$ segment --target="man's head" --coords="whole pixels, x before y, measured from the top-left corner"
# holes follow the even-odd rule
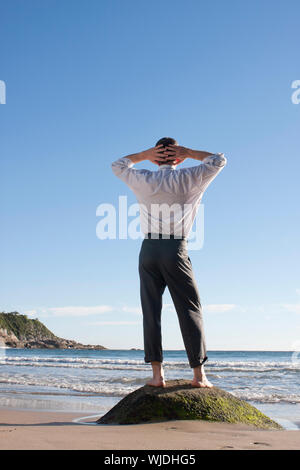
[[[155,146],[162,145],[164,146],[162,147],[166,147],[169,145],[178,145],[178,142],[174,139],[170,137],[164,137],[162,138],[156,142]],[[174,163],[168,163],[167,161],[164,163],[158,163],[158,165],[167,164],[174,165]]]

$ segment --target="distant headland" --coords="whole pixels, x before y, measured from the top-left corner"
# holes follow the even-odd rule
[[[37,319],[30,319],[25,315],[15,312],[5,313],[0,311],[0,347],[22,348],[35,349],[88,349],[99,350],[108,349],[101,345],[84,345],[75,341],[58,337],[48,329],[47,329],[45,325]]]

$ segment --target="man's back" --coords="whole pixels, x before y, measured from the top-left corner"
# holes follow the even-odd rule
[[[205,158],[201,164],[187,168],[176,169],[175,165],[165,164],[161,165],[156,171],[132,168],[133,164],[131,160],[126,157],[121,158],[112,163],[112,169],[116,176],[123,180],[135,194],[140,205],[141,227],[143,233],[172,233],[178,235],[183,234],[187,236],[191,228],[204,192],[211,182],[226,164],[226,159],[223,154],[216,154]]]

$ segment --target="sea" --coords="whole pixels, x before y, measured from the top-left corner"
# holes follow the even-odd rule
[[[126,395],[144,385],[151,377],[151,365],[144,362],[144,352],[140,350],[92,350],[20,349],[0,348],[0,407],[29,410],[83,413],[94,416],[100,416],[104,414]],[[208,351],[208,359],[205,368],[208,379],[215,385],[250,403],[289,430],[300,430],[300,356],[294,352],[266,351]],[[164,350],[164,367],[166,380],[192,378],[192,370],[188,364],[185,350]]]

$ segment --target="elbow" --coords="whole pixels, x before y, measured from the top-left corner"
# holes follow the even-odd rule
[[[120,170],[118,164],[117,166],[116,162],[112,162],[111,165],[111,169],[115,176],[118,176],[120,174]]]
[[[216,154],[216,156],[214,158],[214,165],[220,168],[223,168],[227,163],[227,159],[224,155],[224,153],[218,153],[220,154]]]
[[[117,168],[121,166],[121,164],[120,159],[116,159],[118,160],[114,160],[111,164],[112,169],[113,168]]]

